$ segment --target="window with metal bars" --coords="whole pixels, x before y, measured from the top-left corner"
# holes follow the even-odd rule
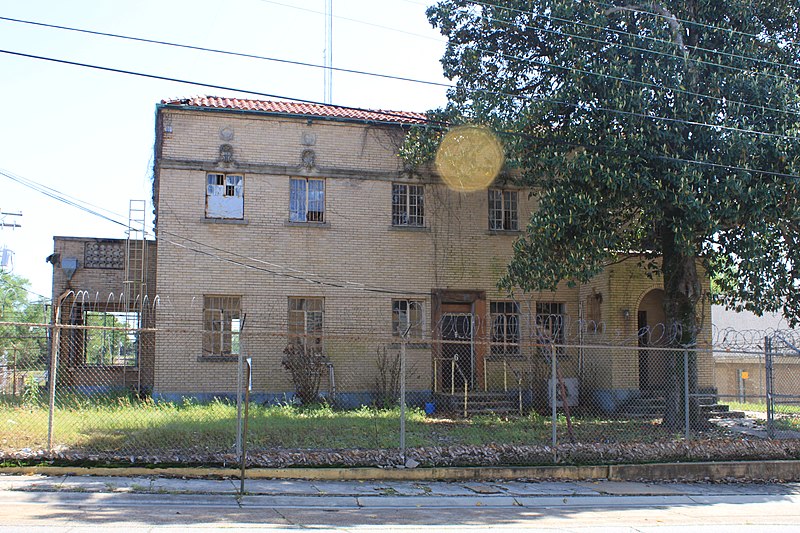
[[[322,353],[323,344],[322,340],[324,316],[324,302],[323,298],[289,297],[288,326],[289,344],[299,345],[318,353]]]
[[[392,184],[392,226],[424,227],[424,188],[422,185]]]
[[[325,181],[322,179],[306,178],[291,178],[290,183],[290,222],[308,222],[321,223],[325,222]]]
[[[536,329],[537,342],[546,345],[552,344],[557,345],[556,350],[558,355],[563,355],[566,332],[565,329],[565,304],[554,302],[537,302],[536,307],[536,317],[535,321]]]
[[[520,355],[520,318],[519,307],[517,303],[512,301],[498,301],[490,303],[490,313],[492,328],[491,332],[492,337],[491,354],[497,356],[516,356]]]
[[[203,322],[203,355],[210,356],[231,356],[239,354],[239,346],[241,302],[241,296],[214,296],[204,295]]]
[[[206,185],[206,218],[224,218],[239,219],[243,218],[243,211],[244,203],[243,192],[244,180],[242,175],[234,174],[208,173]]]

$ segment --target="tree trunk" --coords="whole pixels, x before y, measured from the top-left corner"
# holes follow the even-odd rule
[[[701,296],[702,287],[697,273],[695,254],[688,253],[676,244],[676,235],[670,226],[662,230],[663,257],[662,262],[663,281],[665,294],[664,305],[668,346],[675,348],[665,354],[668,359],[668,371],[666,392],[666,409],[663,421],[665,426],[676,431],[685,429],[686,405],[686,382],[685,355],[688,351],[689,424],[691,429],[698,429],[702,424],[698,400],[696,396],[698,385],[696,350],[697,324],[696,308]]]

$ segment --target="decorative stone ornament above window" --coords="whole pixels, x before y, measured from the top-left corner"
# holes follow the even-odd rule
[[[228,126],[226,126],[220,129],[220,138],[225,141],[232,141],[234,137],[234,129]]]
[[[234,151],[233,147],[229,144],[222,144],[219,150],[220,160],[226,164],[230,164],[234,161],[233,157],[234,155]]]
[[[316,133],[304,132],[301,138],[301,144],[305,146],[314,146],[316,143]]]
[[[302,152],[301,157],[302,164],[306,169],[310,170],[314,168],[316,163],[315,160],[316,156],[314,150],[307,149]]]

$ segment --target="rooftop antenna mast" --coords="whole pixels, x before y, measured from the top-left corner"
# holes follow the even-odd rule
[[[325,0],[326,4],[325,17],[325,35],[326,41],[324,57],[324,102],[327,104],[332,104],[332,58],[333,54],[332,47],[332,21],[333,17],[332,12],[332,0]]]

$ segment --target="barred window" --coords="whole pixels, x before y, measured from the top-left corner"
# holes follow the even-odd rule
[[[544,343],[552,343],[558,345],[563,345],[565,341],[565,307],[564,303],[549,302],[537,302],[536,307],[536,331],[539,342]]]
[[[519,227],[518,224],[518,192],[505,190],[493,189],[488,189],[489,228],[491,230],[500,230],[517,231]]]
[[[515,356],[520,354],[520,318],[519,307],[516,302],[508,301],[490,302],[490,313],[492,328],[491,333],[492,339],[491,351],[492,355],[505,356],[513,355]]]
[[[290,222],[313,222],[320,223],[324,222],[325,202],[325,181],[321,179],[303,178],[291,178],[290,183]]]
[[[241,302],[241,296],[213,296],[205,295],[204,299],[203,322],[203,355],[230,356],[239,354],[239,346]]]
[[[392,184],[392,226],[401,226],[424,227],[424,187],[420,185]]]
[[[289,297],[288,327],[289,343],[312,349],[316,352],[321,353],[324,315],[324,302],[322,298]]]
[[[424,302],[413,300],[392,300],[392,327],[393,335],[398,336],[404,336],[407,332],[407,336],[413,338],[421,338],[424,333]]]
[[[244,180],[242,175],[232,174],[208,173],[206,187],[206,218],[224,218],[239,219],[243,218],[243,190]]]

